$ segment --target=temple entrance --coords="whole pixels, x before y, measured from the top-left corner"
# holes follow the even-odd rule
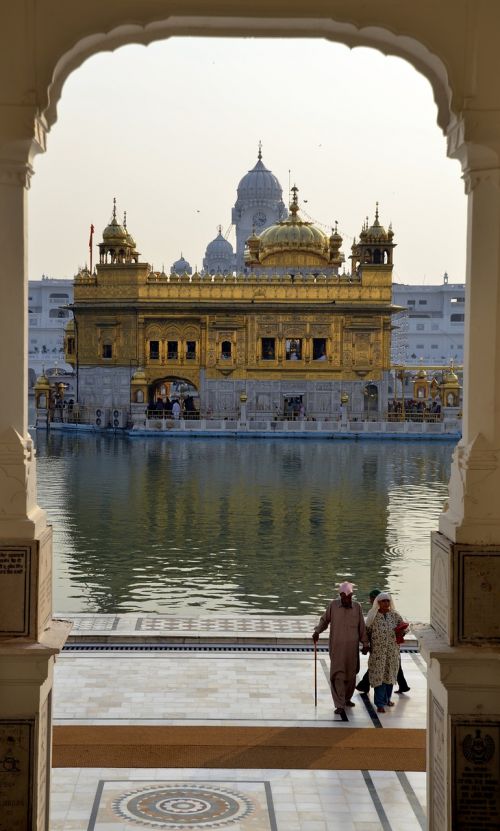
[[[148,396],[148,418],[173,418],[200,419],[200,397],[196,386],[186,379],[173,376],[157,380],[149,385]]]
[[[286,420],[296,420],[305,416],[305,410],[303,400],[303,394],[298,394],[300,395],[284,396],[283,403],[283,414]]]

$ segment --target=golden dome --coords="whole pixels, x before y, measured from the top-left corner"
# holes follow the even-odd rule
[[[392,229],[392,225],[390,225],[388,231],[381,224],[379,220],[379,207],[377,201],[376,205],[375,218],[372,225],[368,227],[368,217],[365,225],[364,225],[360,234],[360,241],[365,242],[376,242],[391,241],[394,235]]]
[[[417,373],[417,378],[420,379],[426,379],[427,377],[427,372],[424,368],[420,368]]]
[[[289,265],[305,267],[325,264],[329,263],[329,239],[326,234],[312,223],[302,220],[298,214],[299,209],[297,196],[298,188],[294,186],[292,202],[290,206],[290,216],[266,229],[258,238],[258,259],[261,265]],[[249,249],[257,249],[255,234],[249,239]]]
[[[443,374],[443,384],[451,386],[459,386],[459,381],[458,377],[451,368]]]
[[[116,216],[116,198],[113,199],[113,212],[111,221],[106,227],[103,232],[103,240],[109,243],[110,241],[122,243],[128,243],[128,237],[129,235],[126,229],[118,223]]]
[[[44,372],[42,375],[37,378],[35,385],[35,389],[38,391],[44,389],[48,390],[49,388],[50,390],[50,382]]]

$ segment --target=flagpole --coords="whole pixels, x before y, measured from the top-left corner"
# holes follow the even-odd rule
[[[94,228],[93,224],[91,224],[90,229],[89,247],[90,259],[90,274],[92,274],[92,262],[93,240]]]

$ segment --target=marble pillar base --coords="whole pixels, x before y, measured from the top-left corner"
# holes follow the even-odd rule
[[[38,641],[18,637],[0,639],[0,827],[14,831],[49,831],[49,789],[51,758],[51,731],[52,691],[54,657],[62,648],[72,625],[65,621],[52,621],[46,627]]]
[[[500,814],[500,648],[468,645],[450,646],[431,628],[420,627],[416,632],[422,654],[428,665],[428,742],[427,747],[429,831],[470,831],[474,828],[490,831],[497,828]]]

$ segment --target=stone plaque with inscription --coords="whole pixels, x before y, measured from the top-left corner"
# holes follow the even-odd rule
[[[29,632],[30,594],[31,582],[30,578],[31,564],[30,548],[25,546],[3,546],[0,550],[0,635],[27,636]]]
[[[452,788],[452,827],[457,831],[491,831],[499,829],[500,807],[500,723],[481,721],[464,722],[454,720],[452,725],[454,748],[454,764]]]
[[[459,550],[459,584],[460,588],[459,605],[459,640],[463,642],[478,641],[500,642],[500,617],[499,613],[500,595],[500,551],[481,551]]]
[[[0,720],[0,831],[24,831],[32,827],[32,772],[30,762],[33,758],[33,746],[34,722],[30,720]]]

